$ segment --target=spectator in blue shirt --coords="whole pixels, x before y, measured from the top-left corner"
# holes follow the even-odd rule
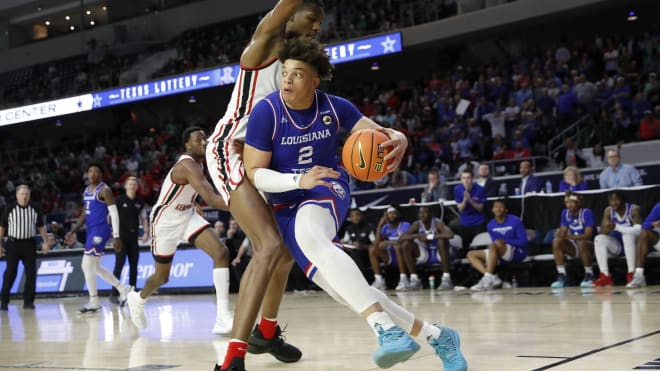
[[[658,201],[642,224],[642,231],[638,240],[637,251],[637,261],[634,275],[632,281],[626,285],[626,288],[639,288],[647,286],[644,274],[644,268],[647,255],[651,246],[657,251],[660,251],[660,203]]]
[[[569,166],[564,169],[563,175],[563,179],[559,182],[559,192],[563,193],[567,191],[581,191],[587,189],[586,182],[582,178],[580,172],[575,166]]]
[[[563,84],[561,93],[558,97],[557,104],[557,108],[559,113],[560,123],[561,126],[564,127],[571,124],[576,118],[578,103],[577,96],[571,89],[568,84]]]
[[[497,276],[493,274],[498,263],[508,263],[522,261],[527,255],[527,237],[525,228],[521,220],[517,216],[508,214],[508,209],[504,200],[500,199],[494,201],[492,209],[494,217],[488,224],[487,229],[492,242],[488,248],[484,250],[475,250],[471,251],[466,255],[472,267],[484,275],[478,283],[471,287],[472,290],[477,291],[488,290],[500,287],[502,282]]]
[[[473,181],[473,176],[472,169],[464,169],[461,174],[461,183],[454,188],[454,196],[459,212],[459,218],[451,223],[451,227],[462,239],[463,248],[468,248],[473,238],[478,234],[486,231],[485,224],[485,218],[483,210],[486,199],[484,189]]]
[[[641,177],[637,169],[633,166],[621,163],[620,152],[616,149],[612,149],[607,151],[607,161],[610,166],[604,169],[599,175],[600,187],[602,189],[638,186],[643,184]]]
[[[594,279],[592,264],[594,251],[593,238],[595,223],[592,211],[582,207],[582,196],[569,191],[566,194],[564,199],[566,207],[561,214],[560,226],[556,231],[552,246],[558,274],[558,279],[550,285],[553,288],[563,288],[567,283],[567,276],[564,261],[566,255],[574,258],[581,257],[585,270],[585,275],[580,287],[592,287]]]

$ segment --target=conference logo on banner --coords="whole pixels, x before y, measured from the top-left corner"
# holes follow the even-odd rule
[[[166,288],[184,288],[213,287],[212,273],[213,267],[213,261],[207,254],[198,249],[183,249],[176,252],[172,263],[170,275],[168,283],[161,287]],[[150,251],[144,251],[140,253],[137,272],[137,287],[143,287],[146,281],[155,271],[155,264]],[[114,269],[115,257],[113,254],[106,254],[101,259],[101,264],[111,271]],[[126,262],[120,275],[120,281],[124,284],[129,284],[129,273],[128,262]],[[110,285],[100,279],[98,283],[98,288],[102,290],[107,289],[112,289]]]
[[[36,293],[79,292],[87,289],[81,267],[82,253],[74,255],[51,254],[37,259],[37,270]],[[213,267],[212,259],[203,251],[196,249],[182,249],[175,254],[169,281],[163,288],[196,288],[213,287],[212,273]],[[150,275],[155,272],[155,264],[150,251],[141,251],[138,268],[137,286],[142,288]],[[11,294],[21,294],[24,289],[25,279],[23,265],[19,264],[16,280],[10,290]],[[101,256],[101,264],[110,271],[114,271],[115,257],[114,253]],[[123,283],[128,284],[128,264],[125,264],[119,279]],[[98,290],[109,290],[112,286],[98,278]],[[2,260],[0,264],[0,272],[4,272],[6,267],[6,261]]]
[[[36,288],[38,292],[64,292],[70,275],[74,272],[74,268],[71,260],[63,259],[57,259],[55,260],[41,260],[37,272]]]

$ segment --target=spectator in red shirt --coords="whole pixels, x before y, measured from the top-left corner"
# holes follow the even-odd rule
[[[644,115],[640,123],[639,136],[640,140],[645,140],[660,139],[660,105],[655,107],[655,117],[650,110],[644,111]]]

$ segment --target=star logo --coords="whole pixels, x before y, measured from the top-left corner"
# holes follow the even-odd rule
[[[92,108],[97,108],[101,107],[102,98],[99,94],[95,94],[93,98],[93,103]]]
[[[392,39],[388,36],[386,38],[381,44],[383,47],[383,53],[394,52],[395,52],[394,46],[396,42],[396,40]]]
[[[361,161],[357,164],[356,165],[361,169],[367,168],[366,167],[366,162],[364,158],[363,150],[360,142],[358,142],[358,147],[359,161]]]

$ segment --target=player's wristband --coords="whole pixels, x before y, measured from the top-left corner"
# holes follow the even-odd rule
[[[112,231],[113,238],[119,238],[119,222],[118,211],[116,205],[113,204],[108,206],[108,211],[111,217]]]
[[[270,169],[260,168],[254,172],[254,184],[256,188],[262,191],[272,193],[279,193],[299,189],[299,181],[303,174],[281,173]]]

